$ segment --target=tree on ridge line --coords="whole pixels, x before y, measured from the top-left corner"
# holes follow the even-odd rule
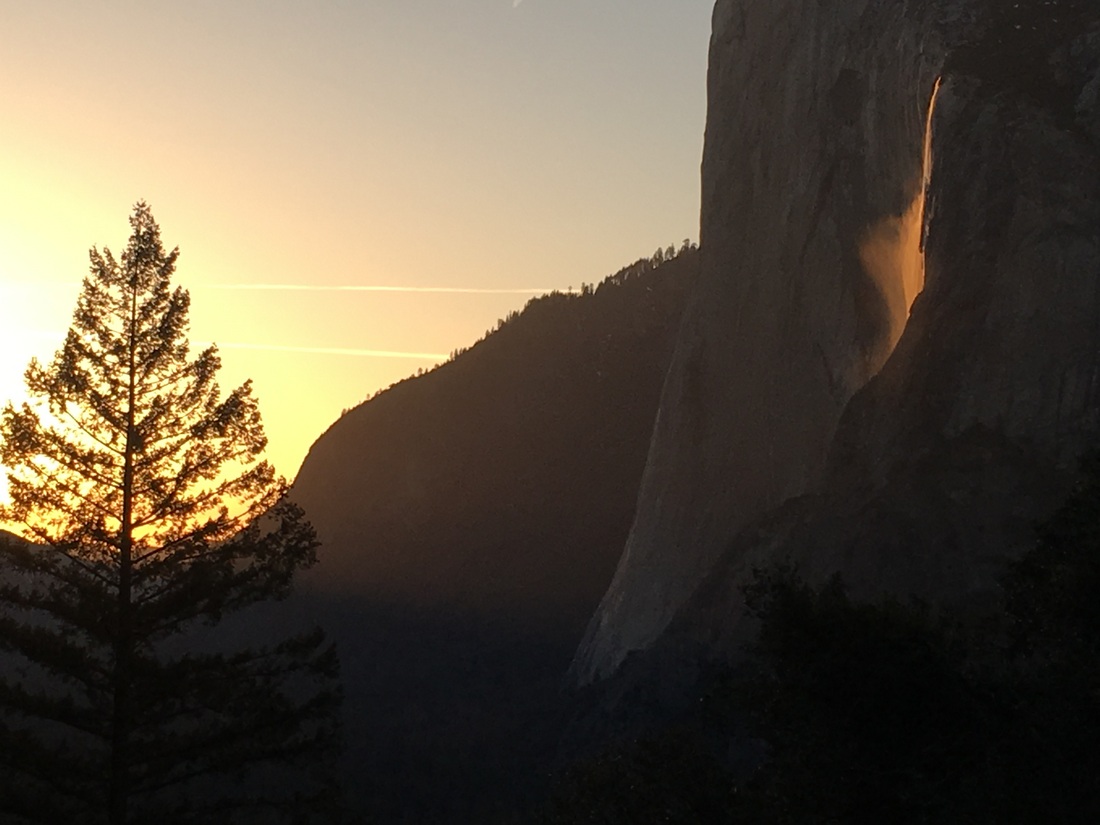
[[[24,376],[31,402],[4,408],[0,422],[0,461],[7,467],[10,499],[0,516],[21,529],[23,541],[0,542],[0,819],[5,822],[135,823],[140,822],[313,822],[334,798],[332,760],[338,749],[340,692],[336,654],[318,630],[291,636],[280,642],[235,648],[226,635],[248,635],[247,612],[232,625],[223,619],[287,595],[295,573],[315,563],[316,538],[300,510],[285,499],[286,485],[261,456],[267,443],[249,382],[222,397],[215,378],[221,362],[213,345],[192,359],[187,339],[189,295],[170,285],[179,249],[166,252],[150,208],[140,201],[130,214],[131,237],[120,258],[94,247],[68,335],[48,368],[33,359]]]

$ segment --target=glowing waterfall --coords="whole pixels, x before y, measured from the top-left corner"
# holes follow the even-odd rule
[[[938,79],[930,98],[926,117],[923,150],[922,178],[915,197],[906,212],[899,216],[888,216],[869,229],[860,246],[860,257],[866,271],[878,284],[892,317],[891,350],[904,329],[912,304],[924,287],[925,272],[923,242],[923,234],[926,197],[932,169],[932,118],[940,86]]]

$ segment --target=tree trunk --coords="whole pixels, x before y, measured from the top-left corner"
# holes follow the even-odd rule
[[[122,493],[122,512],[120,528],[117,622],[114,650],[115,657],[112,683],[113,703],[108,801],[108,820],[111,825],[125,825],[128,817],[130,755],[129,755],[131,672],[133,638],[132,615],[132,593],[134,457],[137,440],[135,404],[136,398],[136,333],[137,289],[132,288],[129,339],[128,405]]]

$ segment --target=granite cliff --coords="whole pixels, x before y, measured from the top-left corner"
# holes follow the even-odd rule
[[[740,628],[740,587],[755,565],[791,558],[813,579],[840,572],[858,594],[892,593],[958,601],[994,598],[1000,565],[1030,540],[1030,525],[1065,493],[1074,461],[1097,437],[1100,245],[1096,12],[1081,3],[941,3],[718,0],[714,16],[703,185],[701,278],[689,306],[663,395],[630,536],[616,574],[573,662],[573,678],[582,684],[614,672],[629,652],[647,649],[668,632],[707,654],[730,651],[747,632]],[[935,94],[935,112],[926,147],[925,119]]]
[[[921,283],[919,235],[910,226],[922,200],[925,119],[942,60],[942,45],[925,21],[922,3],[719,0],[715,7],[708,82],[709,109],[704,151],[700,281],[688,309],[662,400],[631,533],[614,580],[592,622],[573,665],[574,676],[583,683],[612,671],[629,651],[645,648],[656,639],[739,528],[820,481],[831,439],[846,402],[882,365],[903,330],[909,304]],[[867,266],[868,249],[879,265]]]

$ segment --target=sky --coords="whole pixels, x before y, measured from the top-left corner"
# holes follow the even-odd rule
[[[658,248],[697,237],[707,49],[712,0],[72,0],[0,0],[0,401],[22,398],[22,374],[31,356],[47,361],[63,340],[93,245],[121,252],[129,235],[128,215],[138,199],[150,203],[166,246],[182,250],[175,282],[191,291],[191,341],[220,345],[226,389],[252,377],[269,437],[269,459],[291,480],[312,443],[345,409],[473,341],[537,293],[597,281]]]

